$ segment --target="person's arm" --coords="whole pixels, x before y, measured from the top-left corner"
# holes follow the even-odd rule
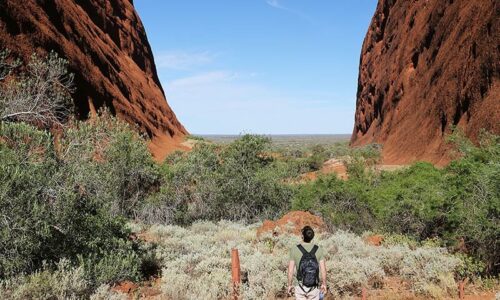
[[[321,260],[320,261],[320,265],[321,283],[321,289],[324,294],[326,294],[327,289],[326,280],[326,264],[324,259],[323,259]]]
[[[295,262],[294,260],[290,260],[289,262],[288,269],[288,286],[287,290],[288,294],[292,294],[291,293],[293,287],[292,286],[293,277],[295,269]]]

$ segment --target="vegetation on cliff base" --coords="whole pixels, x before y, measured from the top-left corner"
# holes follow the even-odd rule
[[[162,252],[132,238],[126,222],[131,219],[149,225],[159,224],[173,230],[183,230],[173,225],[189,226],[204,221],[232,220],[237,222],[252,223],[278,216],[291,209],[309,210],[324,217],[332,233],[339,229],[359,233],[367,231],[386,233],[401,245],[409,240],[416,245],[432,243],[462,253],[455,256],[461,262],[449,270],[456,278],[498,275],[500,251],[500,149],[498,136],[483,133],[477,146],[456,132],[451,138],[460,155],[448,166],[440,170],[427,163],[417,163],[402,170],[391,172],[377,172],[371,167],[378,158],[378,146],[355,149],[340,144],[303,149],[276,149],[266,137],[247,135],[225,146],[200,141],[190,153],[173,153],[164,163],[155,163],[147,149],[146,142],[133,128],[103,111],[99,116],[87,122],[68,120],[54,135],[45,129],[47,124],[37,119],[4,118],[0,125],[0,287],[3,294],[21,298],[40,297],[71,298],[88,297],[97,287],[102,294],[109,292],[104,285],[127,279],[136,280],[150,276],[162,263]],[[316,181],[304,182],[297,180],[303,173],[318,169],[324,160],[334,157],[345,160],[349,179],[340,181],[334,174],[321,176]],[[7,77],[8,69],[1,73],[0,112],[12,106],[6,92],[18,80]],[[367,267],[377,267],[359,257],[355,263],[345,266],[353,274]],[[46,99],[66,99],[68,89],[54,89],[46,93]],[[65,276],[76,279],[64,289],[55,284]],[[52,66],[60,74],[66,74],[61,62]],[[282,282],[273,282],[272,291],[278,291]],[[405,276],[404,266],[398,266],[398,275]],[[25,74],[26,83],[34,79]],[[345,285],[357,283],[346,279]],[[162,251],[170,251],[167,244]],[[164,268],[164,275],[172,271]]]

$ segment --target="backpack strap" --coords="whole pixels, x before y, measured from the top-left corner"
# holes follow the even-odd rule
[[[304,288],[300,283],[299,281],[299,286],[306,295],[311,292],[314,288],[317,288],[315,287],[310,287],[308,291],[306,292]]]
[[[301,244],[298,244],[297,246],[298,248],[302,253],[304,255],[308,253],[305,249]]]
[[[306,249],[305,251],[305,248],[300,244],[297,245],[298,248],[302,253],[304,255],[308,253],[312,255],[315,255],[317,251],[320,248],[316,245],[315,244],[310,252],[309,253]]]

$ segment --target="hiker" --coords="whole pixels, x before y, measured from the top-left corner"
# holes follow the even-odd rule
[[[294,287],[294,293],[297,300],[320,300],[320,293],[326,294],[326,269],[324,257],[324,252],[323,248],[311,243],[314,237],[314,230],[309,226],[305,226],[302,230],[302,238],[303,242],[298,245],[294,246],[290,249],[290,256],[288,270],[288,294],[290,295]],[[292,284],[294,272],[296,272],[297,278],[295,288]],[[320,274],[321,276],[321,286],[319,284]]]

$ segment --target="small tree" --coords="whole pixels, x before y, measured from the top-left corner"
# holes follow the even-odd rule
[[[27,64],[25,72],[17,75],[12,75],[12,71],[20,64],[16,61],[12,63],[8,61],[8,51],[3,51],[0,55],[0,121],[10,121],[25,122],[46,128],[56,125],[60,125],[62,121],[68,116],[70,109],[71,98],[70,94],[73,86],[73,75],[68,73],[67,67],[68,62],[58,56],[55,52],[51,52],[45,59],[41,59],[35,53],[31,58],[30,62]]]

